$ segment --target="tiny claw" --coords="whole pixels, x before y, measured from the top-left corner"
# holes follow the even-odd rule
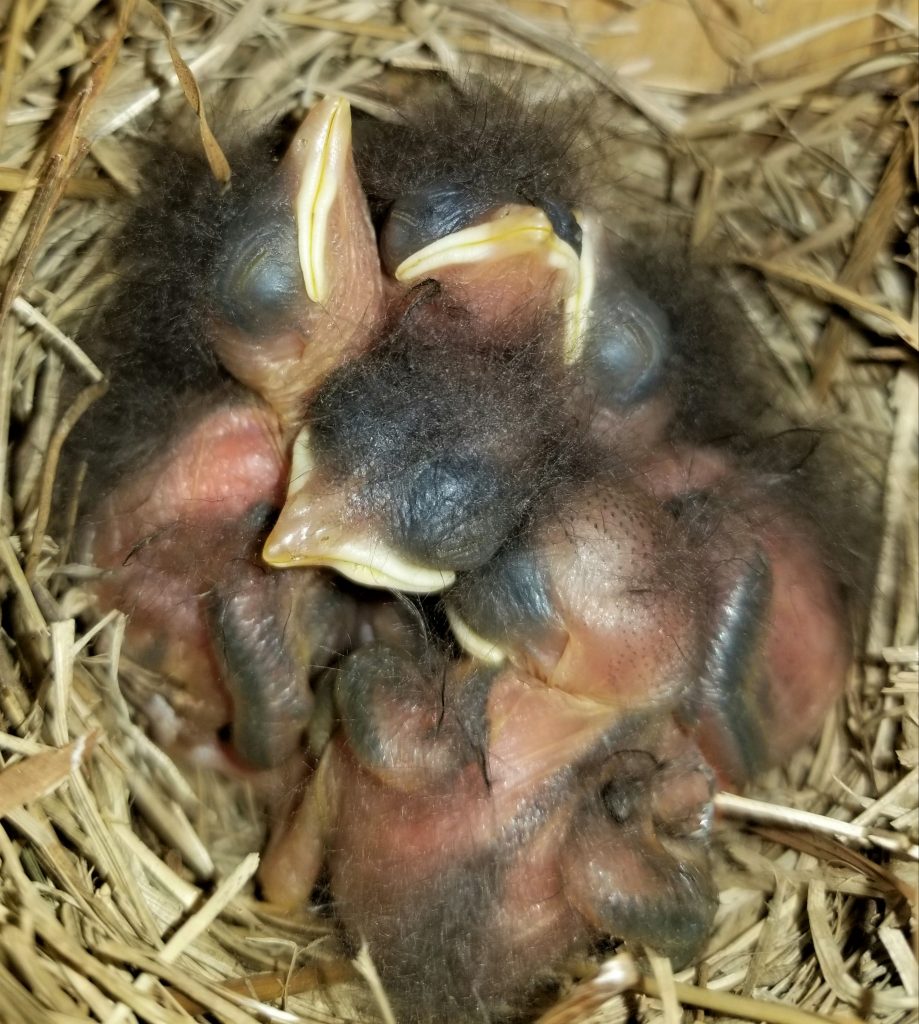
[[[233,749],[248,765],[258,768],[276,768],[301,750],[304,732],[313,714],[314,700],[310,687],[312,672],[323,668],[331,653],[344,644],[353,610],[350,599],[333,588],[322,574],[311,572],[275,574],[239,556],[230,562],[205,599],[215,658],[233,705]]]
[[[272,829],[259,866],[258,877],[264,898],[278,907],[289,909],[304,905],[319,878],[323,864],[327,834],[338,794],[338,785],[329,748],[307,785],[303,797],[289,821]]]
[[[292,638],[304,651],[291,651],[290,601],[278,579],[259,568],[237,561],[233,578],[222,580],[210,594],[208,613],[215,638],[215,651],[223,669],[222,674],[233,701],[233,749],[247,764],[259,769],[275,768],[293,756],[300,747],[303,733],[312,711],[313,699],[309,689],[310,643],[306,636]]]

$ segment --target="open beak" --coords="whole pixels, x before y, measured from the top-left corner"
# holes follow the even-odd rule
[[[304,428],[295,440],[290,487],[286,503],[263,549],[263,560],[274,568],[309,566],[329,568],[363,586],[413,593],[432,593],[441,591],[455,582],[455,573],[426,567],[410,561],[383,539],[371,520],[353,515],[348,504],[350,492],[346,486],[339,488],[324,481],[311,453],[308,428]]]

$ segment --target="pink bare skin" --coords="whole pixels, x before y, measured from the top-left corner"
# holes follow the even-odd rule
[[[670,517],[647,494],[626,479],[590,485],[555,517],[542,524],[516,557],[510,554],[503,574],[518,578],[517,587],[528,586],[533,590],[534,613],[512,623],[496,614],[488,603],[488,591],[501,583],[501,570],[471,576],[454,601],[457,615],[517,666],[546,682],[549,686],[622,708],[672,709],[696,678],[700,659],[699,624],[691,586],[696,555],[688,549]],[[527,562],[533,567],[527,576],[523,567]]]
[[[608,934],[646,943],[682,961],[694,954],[706,935],[715,901],[706,870],[711,779],[692,743],[662,717],[624,714],[614,707],[550,688],[512,667],[495,674],[459,664],[447,669],[444,691],[398,653],[365,648],[345,663],[337,692],[344,728],[329,746],[290,829],[267,850],[260,875],[267,896],[277,902],[302,900],[325,862],[338,917],[353,940],[365,939],[401,1020],[483,1019],[521,1011],[540,998],[540,984],[571,955],[588,951],[591,941]]]
[[[125,650],[137,662],[168,677],[180,687],[179,730],[166,745],[186,757],[215,760],[225,769],[270,768],[300,753],[302,733],[312,709],[309,671],[342,646],[351,623],[347,603],[317,574],[270,574],[259,566],[258,549],[265,511],[280,505],[288,471],[274,417],[257,404],[221,406],[203,416],[167,453],[116,489],[84,523],[83,543],[92,562],[105,571],[94,588],[101,605],[121,607],[128,613]],[[217,735],[232,724],[236,741],[228,747]],[[250,657],[259,665],[257,685],[248,682]],[[233,653],[242,644],[251,651]]]
[[[696,732],[701,746],[725,785],[739,786],[766,767],[778,764],[816,735],[845,686],[852,655],[851,630],[841,591],[822,558],[819,541],[809,526],[759,492],[736,481],[736,490],[728,483],[708,496],[719,520],[721,536],[710,542],[710,586],[712,616],[708,625],[709,637],[729,637],[721,652],[714,643],[700,681]],[[727,677],[721,674],[726,665],[732,666]]]
[[[697,544],[705,545],[713,615],[707,627],[710,637],[722,630],[721,616],[731,607],[731,588],[743,587],[742,579],[765,568],[761,605],[744,628],[752,633],[740,646],[746,649],[730,682],[737,690],[733,698],[716,679],[701,678],[704,695],[695,704],[701,709],[700,744],[726,785],[740,785],[762,768],[776,764],[814,737],[844,688],[852,655],[851,629],[840,586],[823,560],[817,531],[751,471],[742,471],[730,455],[714,449],[667,443],[649,461],[642,479],[661,501],[695,495],[703,512],[687,516]],[[733,707],[735,727],[715,710]]]
[[[275,411],[286,434],[299,425],[307,399],[331,371],[366,350],[374,340],[385,314],[384,281],[379,262],[375,233],[354,164],[351,148],[350,111],[341,101],[330,120],[331,100],[324,100],[311,111],[293,139],[277,171],[281,191],[290,205],[290,220],[296,223],[301,250],[310,232],[295,207],[307,168],[317,161],[322,165],[326,186],[335,186],[323,232],[314,232],[311,263],[319,277],[314,285],[307,266],[301,271],[322,294],[308,294],[301,282],[285,320],[264,334],[241,328],[218,316],[211,325],[211,342],[221,362],[237,379],[262,397]],[[244,265],[237,270],[244,285],[249,268]]]

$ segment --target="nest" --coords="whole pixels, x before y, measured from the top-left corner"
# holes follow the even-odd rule
[[[880,560],[867,637],[847,692],[816,745],[739,796],[719,796],[718,877],[723,897],[715,931],[702,962],[676,977],[662,960],[644,977],[626,953],[602,965],[572,965],[571,987],[544,1021],[680,1020],[683,1007],[765,1022],[917,1019],[916,919],[919,816],[919,652],[917,648],[917,258],[917,94],[913,6],[823,4],[824,20],[786,26],[751,2],[509,6],[471,0],[325,3],[236,0],[150,4],[10,0],[0,73],[0,423],[3,429],[2,638],[0,653],[0,1021],[123,1022],[392,1020],[370,959],[347,960],[322,914],[282,917],[255,898],[252,882],[265,827],[245,786],[204,773],[182,774],[148,737],[130,702],[138,672],[119,660],[120,614],[91,623],[78,566],[68,563],[70,509],[51,509],[54,478],[67,432],[103,388],[101,374],[71,339],[78,318],[105,290],[99,270],[115,193],[137,188],[137,134],[170,119],[185,101],[200,113],[204,94],[225,110],[248,110],[254,123],[305,108],[321,95],[337,92],[371,114],[384,114],[376,81],[434,68],[458,76],[486,60],[550,93],[577,88],[609,107],[621,194],[637,214],[682,225],[696,245],[722,250],[757,329],[801,408],[832,422],[885,495]],[[202,115],[202,144],[217,152]]]

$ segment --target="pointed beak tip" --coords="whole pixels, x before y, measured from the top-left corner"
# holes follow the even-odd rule
[[[266,541],[263,547],[261,556],[263,561],[269,566],[273,568],[286,568],[293,564],[293,562],[284,546],[271,534]]]
[[[448,604],[446,608],[447,618],[456,640],[462,649],[469,655],[475,659],[491,666],[499,666],[505,663],[508,658],[507,652],[496,642],[491,641],[481,636],[471,628],[453,607]]]
[[[312,131],[317,135],[324,136],[329,132],[344,127],[350,123],[350,104],[343,96],[328,95],[316,102],[311,108],[304,121],[304,125],[312,123],[317,126],[323,126],[319,132]]]
[[[302,567],[324,568],[329,569],[363,586],[409,593],[430,594],[445,590],[455,582],[456,574],[450,570],[429,568],[406,560],[376,540],[368,547],[352,542],[311,544],[299,549],[276,526],[262,547],[262,559],[269,566],[280,569]]]

